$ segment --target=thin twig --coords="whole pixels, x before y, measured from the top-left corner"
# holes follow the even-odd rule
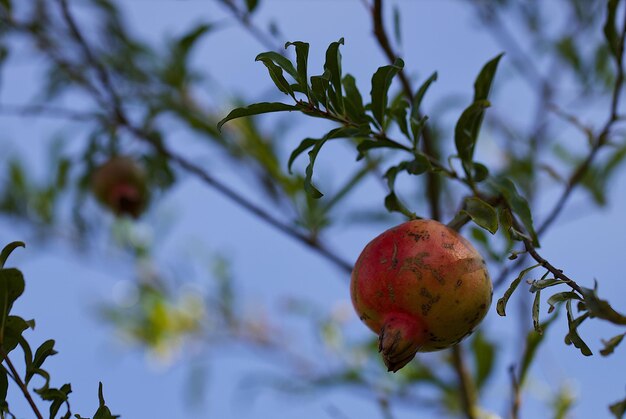
[[[374,0],[373,6],[369,9],[372,15],[373,25],[373,32],[381,48],[385,54],[389,62],[393,63],[398,57],[392,47],[384,25],[383,12],[383,0]],[[440,189],[439,180],[436,174],[430,171],[425,174],[426,178],[426,185],[431,218],[437,220],[441,220],[440,199]],[[426,125],[422,132],[422,150],[427,156],[437,158],[437,152],[431,132]],[[410,82],[403,69],[398,73],[404,92],[408,100],[412,102],[413,96],[413,90]]]
[[[511,403],[511,419],[518,419],[519,415],[519,411],[521,403],[521,387],[519,382],[515,374],[515,368],[512,364],[509,369],[509,371],[511,378],[511,383],[513,391],[513,395]]]
[[[224,5],[246,30],[262,45],[269,50],[278,52],[285,56],[284,48],[278,48],[277,45],[266,33],[256,26],[250,18],[250,14],[246,11],[240,10],[233,0],[222,0],[217,3]]]
[[[30,406],[33,411],[38,419],[43,419],[43,416],[32,398],[29,392],[27,387],[20,377],[18,373],[13,364],[9,358],[7,353],[5,352],[4,348],[0,348],[0,354],[10,370],[12,379],[16,382]]]

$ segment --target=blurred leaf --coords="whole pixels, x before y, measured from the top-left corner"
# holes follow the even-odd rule
[[[475,81],[474,86],[474,102],[487,99],[489,95],[494,77],[497,69],[498,64],[504,53],[501,53],[485,64]],[[477,135],[477,131],[476,133],[473,135]]]
[[[404,61],[397,58],[393,65],[390,65],[379,67],[372,77],[371,104],[372,113],[381,128],[385,126],[385,113],[387,109],[388,95],[388,91],[391,85],[393,78],[401,71],[404,66]]]
[[[610,412],[613,414],[616,419],[621,419],[626,413],[626,397],[625,399],[610,405],[609,408]]]
[[[527,335],[523,354],[519,369],[519,386],[523,385],[530,367],[534,359],[538,349],[547,334],[543,333],[539,333],[535,330],[531,330]],[[553,315],[551,318],[539,325],[539,329],[545,332],[548,328],[558,317],[557,315]]]
[[[400,130],[407,138],[411,138],[408,128],[407,117],[407,108],[409,107],[409,103],[405,99],[401,93],[393,102],[389,110],[392,118],[397,124]]]
[[[496,308],[497,313],[501,316],[506,316],[506,306],[509,299],[515,290],[519,285],[521,281],[527,273],[540,266],[540,263],[532,266],[521,271],[517,278],[513,281],[502,297],[498,300]]]
[[[328,90],[329,97],[336,113],[340,114],[344,113],[342,86],[342,77],[341,54],[339,50],[339,46],[344,44],[344,38],[342,38],[338,41],[330,44],[326,52],[326,60],[324,66],[324,70],[328,72],[329,76],[330,84],[333,88]]]
[[[290,105],[282,103],[272,102],[263,102],[250,105],[246,107],[237,108],[233,110],[224,118],[218,122],[217,126],[218,130],[221,130],[222,126],[227,122],[234,119],[243,117],[275,112],[292,111],[296,111],[300,110],[300,107],[294,105]]]
[[[395,40],[398,45],[402,45],[401,26],[401,12],[399,7],[397,4],[393,5],[393,24],[394,34]]]
[[[623,333],[616,336],[615,336],[607,341],[603,340],[602,341],[605,346],[602,350],[600,350],[601,355],[606,356],[607,356],[613,353],[615,349],[621,342],[626,335],[626,333]]]
[[[285,49],[289,46],[294,46],[296,51],[297,74],[295,78],[298,82],[303,93],[304,93],[309,97],[308,75],[308,71],[307,67],[308,63],[309,45],[308,43],[299,41],[292,42],[287,42],[285,45]]]
[[[9,14],[12,10],[12,0],[0,0],[0,7],[4,8]]]
[[[509,179],[502,177],[490,178],[490,185],[503,196],[511,210],[519,217],[527,231],[534,247],[539,247],[538,239],[534,229],[532,215],[527,201],[518,193],[514,183]]]
[[[464,208],[461,212],[466,214],[479,226],[487,230],[492,234],[496,233],[498,229],[498,219],[496,209],[486,202],[476,197],[470,197],[465,200],[465,204]]]
[[[565,340],[566,344],[572,343],[575,347],[579,349],[583,355],[587,356],[591,356],[593,353],[579,335],[577,331],[577,327],[588,317],[588,313],[576,319],[573,318],[571,306],[571,299],[568,299],[566,303],[567,318],[568,322],[569,333],[566,335]]]
[[[605,37],[612,55],[618,63],[621,63],[621,59],[622,53],[620,47],[620,37],[618,34],[618,30],[616,26],[616,16],[617,8],[619,4],[619,0],[609,0],[607,3],[607,18],[603,29]]]
[[[597,280],[593,289],[582,287],[581,288],[585,304],[591,316],[603,319],[618,325],[626,325],[626,316],[623,315],[614,310],[608,302],[599,298],[597,294]]]
[[[486,340],[482,332],[478,331],[474,336],[471,342],[472,354],[473,352],[475,367],[475,381],[478,389],[482,388],[491,374],[496,360],[496,348],[494,343]]]
[[[19,247],[25,248],[25,243],[24,243],[20,241],[16,241],[10,243],[4,247],[2,251],[0,253],[0,269],[3,268],[8,258],[13,251]]]

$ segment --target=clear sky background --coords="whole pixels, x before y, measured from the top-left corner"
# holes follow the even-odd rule
[[[48,361],[55,385],[70,381],[74,387],[73,407],[83,415],[92,414],[97,404],[97,383],[103,381],[108,405],[124,418],[285,418],[320,419],[380,417],[372,401],[344,389],[293,397],[270,389],[249,390],[250,374],[275,368],[258,354],[235,349],[222,354],[218,350],[197,354],[190,348],[173,364],[164,366],[149,360],[141,349],[123,346],[97,316],[97,304],[111,300],[120,282],[133,277],[130,263],[111,264],[105,257],[117,257],[114,250],[79,255],[60,240],[42,245],[33,239],[11,259],[26,273],[27,291],[15,310],[24,317],[37,319],[33,343],[55,337],[59,354]],[[193,179],[185,179],[153,208],[149,221],[175,213],[179,218],[161,251],[171,257],[195,254],[188,239],[211,252],[223,252],[231,258],[240,293],[250,310],[275,305],[287,296],[306,297],[329,309],[349,305],[348,278],[305,248],[269,227]],[[410,75],[421,81],[437,69],[440,77],[425,100],[426,112],[441,97],[457,92],[469,102],[474,78],[484,63],[502,51],[462,1],[401,1],[403,48],[401,52]],[[626,210],[626,176],[621,172],[612,186],[608,207],[598,211],[582,192],[575,193],[568,209],[542,242],[542,255],[586,286],[592,287],[594,277],[600,281],[600,295],[609,298],[613,306],[624,311],[626,300],[623,274],[626,263],[626,226],[623,215]],[[255,19],[264,27],[270,19],[276,21],[287,39],[311,42],[310,72],[319,72],[327,44],[344,36],[343,71],[354,75],[363,92],[368,92],[371,74],[386,61],[372,37],[370,22],[360,1],[265,0]],[[579,397],[574,412],[575,418],[609,417],[607,405],[624,397],[626,386],[626,347],[619,347],[613,356],[583,358],[579,351],[562,343],[567,327],[564,317],[553,327],[536,363],[524,401],[524,417],[545,417],[546,408],[541,393],[555,391],[565,380]],[[273,90],[265,68],[253,58],[266,49],[233,23],[208,36],[194,55],[193,63],[217,80],[225,98],[239,94],[252,102],[281,99]],[[129,25],[144,39],[157,44],[169,35],[181,34],[194,23],[228,21],[226,12],[208,1],[126,0],[121,3]],[[510,395],[507,369],[520,349],[514,333],[522,318],[497,316],[494,303],[481,329],[505,349],[496,380],[489,382],[483,405],[495,413],[504,414]],[[43,144],[53,132],[80,133],[80,126],[48,119],[30,120],[1,116],[0,141],[8,145],[8,153],[29,153],[35,173],[43,155]],[[512,66],[505,56],[496,82],[498,93],[492,104],[499,114],[515,114],[520,121],[530,117],[531,107],[524,84],[512,78]],[[18,65],[5,71],[1,102],[20,104],[39,83],[38,61],[25,53]],[[336,252],[353,261],[367,242],[382,230],[381,225],[359,226],[348,224],[334,226],[328,235]],[[340,175],[355,156],[339,144],[322,151],[317,171],[321,185]],[[254,198],[254,188],[217,157],[207,153],[198,157],[216,170],[222,180]],[[204,400],[196,406],[188,402],[190,366],[205,366],[208,379]],[[581,332],[596,354],[601,347],[600,340],[616,335],[620,331],[596,320],[582,327]],[[295,126],[286,138],[293,149],[303,137],[321,134],[327,125],[295,116]],[[382,190],[371,182],[351,200],[355,205],[382,205]],[[0,220],[0,243],[23,239],[24,227]],[[415,406],[395,406],[395,418],[428,418]],[[485,160],[498,158],[493,139],[486,136],[479,151]],[[370,333],[352,316],[354,334]],[[261,119],[269,130],[277,120],[274,116]],[[15,392],[10,397],[18,407],[23,403]],[[553,196],[544,196],[546,211]],[[498,299],[505,290],[498,289],[493,297]],[[185,132],[180,140],[193,141]]]

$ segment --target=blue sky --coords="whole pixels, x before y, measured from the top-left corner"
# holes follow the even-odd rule
[[[293,397],[269,390],[253,393],[242,391],[250,372],[274,368],[256,354],[237,349],[227,354],[211,351],[208,360],[187,352],[181,361],[165,367],[149,361],[141,350],[122,346],[111,329],[103,326],[94,309],[101,302],[110,300],[119,281],[132,276],[132,267],[127,263],[113,264],[97,254],[81,255],[59,243],[44,246],[32,241],[12,259],[27,275],[27,292],[15,311],[37,320],[33,343],[54,337],[60,354],[49,360],[55,383],[71,381],[74,389],[73,407],[84,416],[96,410],[98,380],[105,384],[105,396],[113,411],[125,418],[347,418],[378,417],[370,400],[346,391],[335,391],[316,397]],[[164,246],[175,254],[188,255],[187,238],[191,237],[211,252],[224,252],[230,256],[241,293],[251,311],[263,304],[270,306],[289,294],[310,299],[329,308],[345,305],[349,300],[346,276],[327,263],[194,180],[188,179],[167,194],[154,210],[158,214],[180,213],[175,231]],[[474,77],[484,63],[502,50],[483,30],[471,12],[458,1],[402,1],[403,57],[410,75],[421,81],[436,70],[440,77],[425,100],[426,111],[439,98],[458,92],[469,101]],[[583,193],[575,193],[569,208],[542,242],[542,255],[589,287],[595,278],[600,281],[600,296],[608,297],[616,308],[626,307],[623,279],[626,226],[623,221],[626,196],[614,192],[607,209],[594,209]],[[274,19],[287,39],[311,42],[311,72],[320,69],[326,45],[344,36],[343,69],[355,76],[363,92],[369,91],[369,79],[377,67],[387,63],[372,38],[369,19],[359,1],[289,1],[265,0],[256,18],[263,25]],[[566,381],[580,397],[573,417],[609,417],[605,406],[624,396],[625,348],[619,348],[611,358],[596,356],[584,359],[576,349],[563,345],[566,323],[562,318],[554,327],[534,369],[525,398],[527,417],[541,417],[546,411],[540,395]],[[272,90],[265,68],[253,58],[266,49],[234,24],[210,35],[194,56],[195,65],[219,81],[226,98],[230,91],[254,101],[282,99]],[[157,44],[167,35],[179,34],[193,23],[223,21],[228,16],[211,2],[126,0],[122,5],[128,22],[141,37]],[[513,331],[524,318],[498,317],[493,306],[482,329],[507,350],[498,375],[485,394],[485,406],[502,415],[509,397],[508,375],[504,372],[519,349]],[[80,133],[80,128],[57,121],[1,117],[0,142],[9,143],[8,152],[30,153],[53,132]],[[501,114],[514,114],[522,121],[529,116],[531,106],[524,84],[511,79],[512,65],[504,58],[498,82],[506,94],[499,93],[493,107]],[[6,72],[1,98],[4,103],[22,103],[37,77],[37,61],[26,57],[17,68]],[[332,244],[347,260],[354,260],[364,245],[382,229],[377,225],[359,228],[340,226],[332,228]],[[338,145],[321,153],[318,169],[321,182],[341,175],[345,165],[355,157]],[[206,401],[194,409],[185,397],[189,365],[207,365]],[[620,332],[596,320],[580,330],[595,353],[601,348],[600,341]],[[217,166],[223,181],[254,197],[254,189],[216,157],[207,154],[206,162]],[[322,133],[325,125],[301,119],[286,139],[294,148],[302,138]],[[22,239],[23,227],[4,222],[0,226],[0,242]],[[353,202],[372,205],[372,196],[383,197],[373,182],[355,196]],[[415,408],[395,408],[396,418],[423,417]],[[496,147],[488,135],[480,149],[487,160]],[[626,178],[621,172],[611,190],[625,190]],[[358,322],[354,321],[355,333],[369,333]],[[10,399],[21,406],[20,396],[14,393]],[[42,156],[29,154],[34,166]],[[269,129],[276,119],[262,119]],[[546,208],[553,197],[545,196]]]

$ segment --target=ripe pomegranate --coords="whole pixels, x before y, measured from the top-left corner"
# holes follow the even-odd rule
[[[96,197],[102,204],[110,209],[117,215],[130,215],[135,218],[139,217],[142,213],[147,205],[149,199],[146,175],[143,169],[136,161],[129,157],[123,156],[114,156],[102,165],[97,168],[92,175],[92,189]]]
[[[484,261],[475,248],[457,232],[436,221],[430,220],[412,220],[390,229],[373,239],[363,250],[356,263],[351,276],[351,296],[354,307],[361,320],[372,330],[379,335],[379,350],[389,371],[395,372],[412,360],[417,352],[437,351],[454,345],[470,334],[487,313],[492,299],[492,284]]]

